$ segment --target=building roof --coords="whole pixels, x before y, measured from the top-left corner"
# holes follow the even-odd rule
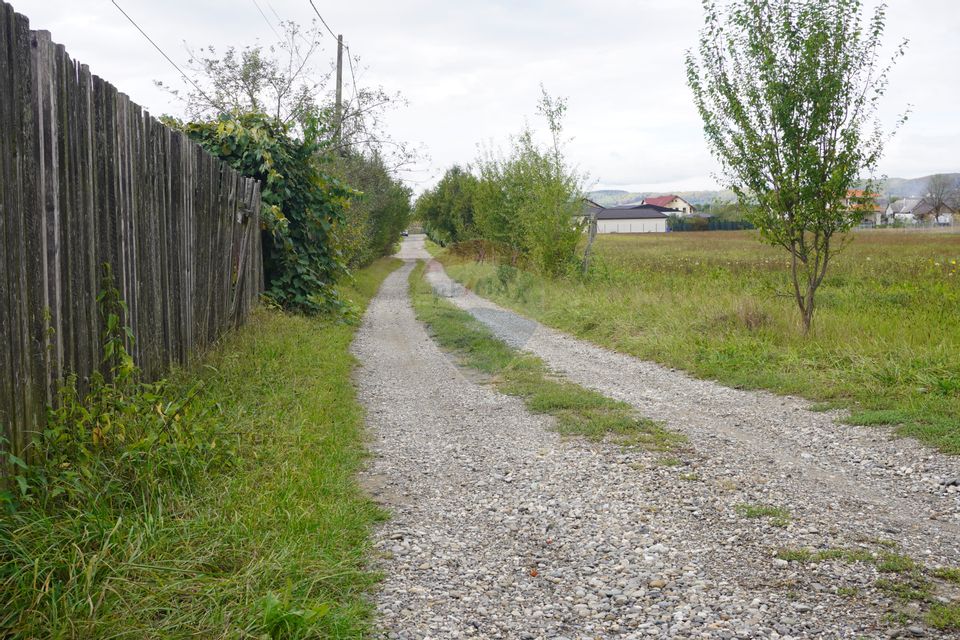
[[[933,203],[926,198],[904,198],[891,203],[887,208],[887,215],[908,216],[913,216],[916,218],[921,218],[933,213]],[[939,215],[956,213],[956,209],[945,202],[940,208]]]
[[[664,212],[674,212],[674,210],[659,206],[637,205],[628,205],[630,206],[613,207],[600,210],[597,214],[597,220],[628,219],[665,219],[669,216]]]
[[[843,204],[852,211],[859,211],[865,214],[870,214],[883,211],[885,207],[880,203],[881,195],[874,193],[869,193],[862,189],[848,189]]]
[[[904,198],[891,203],[888,207],[887,212],[897,214],[912,214],[914,210],[922,202],[922,198]]]
[[[890,204],[887,209],[887,214],[925,216],[933,212],[934,208],[933,204],[925,198],[905,198],[897,201]],[[949,213],[954,213],[955,211],[951,206],[944,204],[940,210],[940,214]]]
[[[674,195],[668,195],[664,196],[660,196],[643,199],[643,204],[665,207],[674,200],[679,198]]]
[[[579,215],[586,216],[591,216],[595,212],[601,212],[604,208],[603,206],[587,198],[583,198],[581,202],[582,203],[582,207]]]

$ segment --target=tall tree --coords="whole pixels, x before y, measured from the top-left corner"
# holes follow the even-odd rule
[[[880,53],[887,9],[882,3],[864,24],[861,0],[729,0],[722,12],[714,0],[703,0],[705,16],[698,55],[689,50],[686,57],[688,82],[704,124],[705,136],[722,169],[722,177],[744,205],[745,215],[760,231],[761,239],[784,248],[790,254],[792,287],[805,332],[810,329],[814,315],[816,293],[825,276],[832,256],[842,245],[842,235],[860,222],[860,213],[842,205],[847,193],[861,175],[873,176],[887,139],[877,116],[877,107],[887,87],[888,75],[894,61],[902,55],[907,42],[900,43],[889,62],[881,62]]]
[[[266,45],[259,43],[240,48],[229,47],[221,51],[211,45],[197,49],[188,46],[188,70],[195,83],[179,88],[155,81],[157,86],[181,101],[187,121],[206,122],[215,120],[222,114],[262,113],[275,119],[296,133],[301,133],[305,122],[316,120],[324,123],[327,146],[335,153],[379,157],[391,171],[416,161],[418,150],[395,140],[387,131],[383,118],[389,110],[404,104],[403,96],[387,92],[384,88],[362,86],[351,72],[352,85],[346,96],[339,122],[335,115],[332,81],[334,62],[323,63],[322,31],[315,22],[306,28],[293,21],[282,21],[279,41]],[[350,70],[363,71],[359,57],[354,56],[348,61]]]
[[[435,187],[421,194],[416,205],[416,213],[430,238],[441,245],[460,242],[473,238],[476,234],[474,219],[474,201],[478,180],[467,169],[454,165],[446,171],[443,177]]]
[[[582,207],[582,187],[585,177],[565,159],[562,121],[566,111],[566,101],[561,98],[553,98],[542,88],[538,111],[548,125],[550,145],[542,145],[537,142],[534,131],[528,126],[512,139],[511,149],[507,155],[487,150],[475,163],[480,178],[475,195],[475,220],[479,234],[486,240],[509,252],[513,261],[523,256],[544,274],[555,276],[567,273],[576,263],[576,254],[585,224],[577,215]]]
[[[936,223],[944,208],[948,207],[956,195],[958,187],[958,180],[952,176],[944,174],[934,174],[928,180],[926,198],[932,209],[931,213],[934,223]]]

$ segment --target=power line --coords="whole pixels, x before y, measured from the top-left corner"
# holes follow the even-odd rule
[[[282,24],[283,20],[283,19],[278,13],[269,1],[270,0],[265,0],[266,4],[271,11],[275,16]]]
[[[270,10],[276,18],[281,27],[285,22],[284,18],[280,15],[269,1],[270,0],[264,0],[265,3]],[[307,45],[312,51],[315,46],[297,31],[297,35],[303,43]]]
[[[335,40],[337,38],[337,34],[332,30],[318,10],[314,4],[313,0],[308,0],[311,6],[321,22]],[[345,45],[344,46],[349,52],[349,48]]]
[[[264,12],[256,0],[251,0],[265,21],[278,39],[279,40],[283,40],[280,35],[269,20]]]
[[[357,99],[357,86],[355,74],[354,72],[353,57],[350,53],[349,48],[347,48],[348,54],[348,59],[352,82],[352,88],[353,98],[355,102]]]
[[[295,31],[291,31],[291,37],[288,44],[290,48],[291,56],[296,56],[301,67],[306,66],[306,63],[312,53],[313,46],[301,35]],[[287,43],[286,38],[279,33],[274,27],[261,7],[257,0],[251,0],[278,40]],[[307,45],[310,50],[307,52],[307,56],[301,55],[292,37],[295,33]],[[282,17],[276,11],[268,1],[267,5],[275,16],[282,28],[284,22]]]
[[[164,58],[180,73],[183,78],[196,88],[198,92],[206,98],[210,104],[224,111],[223,107],[217,103],[206,94],[201,87],[180,68],[150,37],[120,6],[116,0],[111,0],[113,4],[127,19]]]
[[[357,95],[357,87],[352,55],[350,52],[350,48],[347,44],[342,44],[343,48],[348,52],[348,60],[351,74],[352,84],[353,100],[356,101]],[[338,36],[332,29],[320,13],[317,8],[313,0],[308,0],[311,6],[323,25],[334,39],[338,39]]]

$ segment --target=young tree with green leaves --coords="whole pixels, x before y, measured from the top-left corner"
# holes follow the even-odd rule
[[[527,126],[513,140],[509,154],[503,156],[490,152],[483,154],[476,163],[479,177],[475,198],[475,220],[480,236],[508,251],[514,260],[522,256],[527,259],[541,272],[550,276],[558,276],[568,272],[575,266],[577,249],[583,234],[584,223],[577,216],[581,207],[583,177],[565,159],[562,121],[567,108],[565,100],[552,97],[543,89],[538,111],[548,123],[550,143],[545,146],[538,143],[532,130]]]
[[[722,11],[715,0],[704,0],[705,21],[698,54],[686,53],[688,83],[703,121],[706,140],[722,166],[722,177],[744,205],[745,217],[759,229],[762,240],[782,247],[790,254],[793,291],[805,332],[809,332],[814,315],[816,293],[825,276],[832,257],[842,246],[842,234],[860,222],[860,212],[842,205],[848,191],[862,175],[873,176],[887,139],[877,115],[878,103],[885,93],[892,64],[903,54],[906,42],[899,45],[888,62],[881,61],[880,54],[887,9],[883,3],[864,22],[861,0],[729,0]],[[873,191],[869,180],[865,192]]]
[[[446,171],[443,177],[435,187],[421,194],[416,203],[416,216],[422,222],[429,237],[442,246],[471,239],[477,235],[474,218],[474,201],[478,180],[468,169],[455,165]]]

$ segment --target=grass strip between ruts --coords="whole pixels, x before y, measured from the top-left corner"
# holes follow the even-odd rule
[[[489,375],[499,391],[522,399],[531,412],[552,415],[556,420],[556,430],[563,435],[580,435],[592,440],[608,440],[626,446],[636,446],[653,451],[666,452],[679,448],[685,441],[683,436],[665,429],[661,424],[638,415],[635,409],[623,402],[610,399],[595,391],[587,389],[553,374],[539,358],[510,347],[470,314],[436,295],[424,277],[425,265],[422,260],[410,274],[411,297],[417,318],[426,324],[432,336],[440,345],[456,354],[462,364]]]

